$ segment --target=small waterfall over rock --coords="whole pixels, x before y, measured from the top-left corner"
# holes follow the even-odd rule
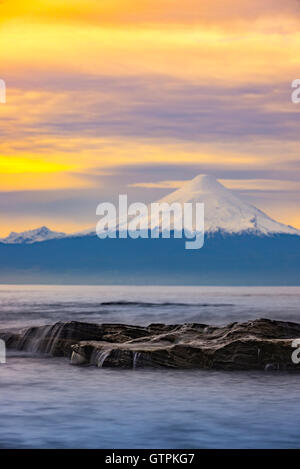
[[[55,354],[55,349],[59,340],[64,327],[64,323],[58,323],[48,326],[44,326],[36,328],[31,328],[27,330],[21,334],[19,339],[17,342],[16,347],[18,350],[22,350],[34,353],[44,353],[52,355]]]
[[[142,354],[138,352],[134,352],[133,355],[133,369],[135,369],[137,367],[138,361],[141,355]]]
[[[95,349],[92,353],[90,360],[90,364],[98,366],[98,368],[102,368],[106,359],[109,357],[112,351],[111,349]]]
[[[101,353],[100,354],[98,358],[98,362],[97,366],[100,368],[103,367],[105,361],[109,356],[111,352],[110,349],[109,351],[105,351]]]
[[[27,351],[33,353],[43,353],[55,356],[70,356],[72,352],[71,346],[76,343],[83,340],[101,340],[103,335],[103,329],[102,325],[93,324],[74,321],[68,322],[58,322],[52,325],[36,327],[32,327],[18,334],[14,333],[8,334],[3,333],[9,340],[9,347],[18,350]]]
[[[135,369],[138,365],[138,363],[142,354],[139,352],[133,352],[122,347],[106,347],[108,346],[98,348],[96,345],[90,356],[89,364],[101,368],[104,366],[114,367],[131,368]],[[81,347],[81,353],[85,354],[84,353]]]

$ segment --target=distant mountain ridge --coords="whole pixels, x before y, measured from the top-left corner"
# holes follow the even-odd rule
[[[0,283],[25,284],[85,284],[180,285],[300,285],[300,236],[287,234],[262,235],[248,234],[226,234],[220,232],[207,235],[203,248],[198,250],[185,250],[185,239],[170,238],[146,239],[99,239],[96,235],[69,237],[27,244],[0,244]]]
[[[291,226],[280,223],[276,221],[254,206],[247,203],[237,196],[231,191],[223,186],[217,179],[209,175],[199,175],[190,181],[188,181],[180,188],[176,190],[159,200],[158,203],[178,203],[182,205],[185,203],[204,203],[205,211],[205,233],[210,234],[220,232],[226,234],[233,234],[250,233],[258,235],[291,234],[300,235],[300,231]],[[12,232],[8,237],[0,239],[0,242],[7,244],[33,243],[66,237],[74,237],[95,235],[95,228],[71,234],[67,234],[50,230],[44,226],[33,230],[18,233]],[[156,227],[161,231],[161,225]],[[122,231],[122,226],[119,226],[119,230]]]
[[[33,283],[58,284],[84,284],[217,285],[300,285],[300,231],[294,228],[277,222],[252,205],[248,204],[210,176],[200,175],[185,184],[180,188],[159,201],[170,203],[200,202],[205,204],[205,242],[201,250],[185,250],[185,239],[178,239],[171,235],[170,239],[159,238],[155,239],[120,239],[100,239],[96,236],[95,228],[80,233],[68,234],[52,231],[45,227],[18,234],[14,233],[0,242],[0,283],[27,284]]]
[[[7,244],[29,244],[48,240],[61,238],[66,236],[65,233],[53,231],[46,227],[47,226],[43,226],[36,229],[25,231],[20,233],[12,232],[5,238],[0,238],[0,242]]]

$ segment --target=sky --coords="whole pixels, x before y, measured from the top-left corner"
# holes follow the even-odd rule
[[[291,82],[300,76],[300,2],[296,0],[221,0],[73,0],[0,0],[0,79],[6,80],[7,102],[0,105],[0,236],[44,225],[59,231],[72,232],[93,226],[96,222],[96,205],[104,201],[116,201],[119,193],[127,193],[131,201],[151,202],[158,199],[183,182],[201,173],[214,175],[226,186],[279,221],[300,227],[300,106],[291,102]]]

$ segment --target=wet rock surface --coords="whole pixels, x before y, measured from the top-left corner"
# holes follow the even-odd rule
[[[300,370],[300,365],[292,361],[292,355],[295,350],[292,346],[293,340],[300,338],[300,324],[266,319],[260,319],[243,323],[233,323],[223,327],[216,327],[195,323],[174,325],[154,324],[145,327],[120,324],[92,324],[72,321],[64,323],[60,322],[50,326],[32,327],[20,333],[0,331],[0,336],[9,348],[31,352],[49,354],[53,356],[68,356],[72,365],[88,365],[100,367],[134,368],[145,367],[160,367],[190,369],[197,368],[227,370]]]

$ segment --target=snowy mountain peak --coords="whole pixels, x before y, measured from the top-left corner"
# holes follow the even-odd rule
[[[44,241],[52,239],[64,237],[65,233],[57,232],[51,230],[45,226],[43,226],[36,229],[26,231],[19,233],[13,232],[12,231],[8,237],[0,239],[0,242],[7,244],[30,244],[36,242]]]
[[[184,183],[182,187],[178,189],[162,199],[164,202],[167,199],[171,198],[177,201],[188,202],[205,202],[202,197],[206,197],[210,194],[216,197],[224,198],[228,197],[231,192],[220,183],[215,177],[206,174],[202,174],[197,176],[193,179]]]
[[[186,182],[180,189],[180,190],[193,191],[197,192],[198,191],[214,191],[222,189],[226,189],[221,185],[216,178],[210,175],[202,174],[200,174],[191,180]]]
[[[205,233],[211,233],[222,232],[230,234],[239,234],[245,232],[252,233],[257,235],[290,234],[300,235],[300,231],[290,226],[280,223],[276,221],[254,206],[249,204],[240,197],[225,187],[215,178],[209,175],[202,174],[197,176],[193,179],[184,183],[181,187],[158,201],[160,203],[165,202],[169,204],[176,202],[181,204],[188,203],[204,203],[205,213]],[[12,244],[28,244],[57,238],[79,236],[88,236],[95,235],[95,228],[68,235],[58,232],[52,231],[45,226],[36,229],[19,233],[12,232],[9,236],[0,240],[1,243]],[[150,220],[148,215],[146,225],[150,226]],[[157,228],[160,232],[162,227],[158,224]],[[120,224],[117,229],[122,230],[122,224]],[[149,214],[151,209],[149,205]]]
[[[265,235],[278,233],[295,234],[300,235],[300,231],[292,227],[277,222],[260,210],[244,201],[224,186],[215,178],[209,175],[199,175],[190,181],[187,181],[182,187],[161,199],[159,202],[163,202],[172,203],[177,202],[181,204],[188,203],[204,203],[205,207],[205,232],[210,233],[221,231],[229,233],[253,232],[256,234],[265,234]]]

